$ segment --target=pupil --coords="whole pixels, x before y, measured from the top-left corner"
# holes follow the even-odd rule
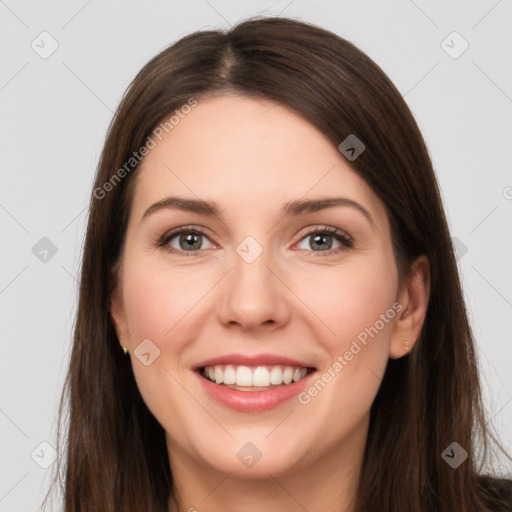
[[[330,238],[330,235],[324,235],[318,234],[313,237],[314,245],[319,246],[318,240],[319,242],[323,244],[323,247],[326,247],[326,238]],[[331,249],[330,248],[332,245],[332,239],[330,244],[329,242],[327,245],[327,249]]]
[[[186,249],[197,249],[199,248],[201,244],[197,242],[198,240],[198,235],[196,234],[186,234],[188,235],[183,235],[181,238],[184,243]]]

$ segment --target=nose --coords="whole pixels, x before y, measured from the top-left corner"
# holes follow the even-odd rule
[[[288,303],[290,292],[286,284],[286,276],[282,275],[268,251],[264,250],[260,256],[251,262],[238,254],[234,255],[232,268],[225,277],[221,291],[220,289],[218,313],[220,320],[224,325],[232,328],[236,325],[240,329],[254,334],[283,327],[289,320],[290,312]]]

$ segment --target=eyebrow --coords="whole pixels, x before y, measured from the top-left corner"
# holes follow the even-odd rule
[[[312,213],[334,207],[351,207],[363,214],[373,227],[375,223],[369,211],[360,204],[350,199],[341,197],[326,197],[326,198],[311,200],[294,200],[284,204],[280,212],[282,217],[293,216],[304,214]],[[213,201],[207,201],[196,199],[189,199],[173,196],[161,200],[151,205],[142,216],[141,221],[157,211],[168,209],[172,209],[190,212],[210,217],[216,216],[221,219],[223,218],[222,212],[218,205]]]

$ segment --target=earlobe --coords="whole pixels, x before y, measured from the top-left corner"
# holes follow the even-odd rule
[[[393,359],[401,358],[406,355],[411,351],[420,335],[426,316],[430,293],[430,267],[428,259],[424,254],[415,260],[412,264],[406,280],[399,294],[398,302],[403,306],[402,312],[397,316],[392,329],[389,351],[389,357]]]

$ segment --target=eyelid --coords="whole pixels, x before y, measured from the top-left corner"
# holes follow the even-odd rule
[[[297,236],[300,236],[299,241],[301,241],[305,236],[309,236],[318,232],[326,232],[330,234],[336,234],[342,236],[351,242],[355,242],[354,241],[353,237],[347,232],[341,229],[329,225],[317,224],[304,228],[299,232]]]
[[[184,225],[186,226],[181,226],[166,232],[159,238],[157,239],[156,243],[158,247],[166,247],[171,239],[183,233],[195,233],[200,234],[205,237],[209,240],[215,245],[216,245],[207,233],[205,229],[199,226],[191,225]],[[167,251],[171,253],[184,254],[188,256],[197,255],[206,250],[206,249],[201,250],[197,251],[182,251],[172,248]]]
[[[325,233],[334,238],[342,245],[335,249],[331,249],[324,251],[315,251],[307,249],[301,249],[311,253],[315,257],[324,257],[335,256],[354,247],[355,242],[352,236],[345,231],[333,226],[323,225],[313,225],[303,229],[299,234],[299,240],[293,245],[296,245],[308,237],[317,234],[323,234]]]
[[[336,254],[353,246],[354,240],[352,236],[345,231],[335,227],[326,225],[312,225],[304,228],[298,233],[299,239],[293,245],[300,243],[304,238],[320,233],[326,233],[335,238],[341,243],[343,247],[336,249],[330,249],[326,251],[308,251],[318,256],[326,256]],[[157,247],[167,247],[170,240],[175,237],[184,233],[196,233],[202,235],[216,245],[207,233],[205,229],[199,226],[191,225],[184,225],[166,232],[156,241]],[[184,251],[172,248],[168,248],[168,252],[180,255],[191,256],[198,256],[209,249],[202,249],[195,251]]]

